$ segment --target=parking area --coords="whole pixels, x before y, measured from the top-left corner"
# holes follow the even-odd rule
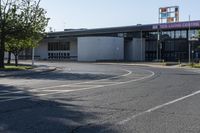
[[[191,132],[196,132],[200,131],[199,125],[200,121],[199,112],[200,106],[198,99],[200,91],[199,82],[200,77],[198,71],[173,68],[158,68],[117,64],[76,63],[54,63],[46,62],[46,65],[60,68],[55,71],[28,75],[22,75],[4,78],[0,78],[0,132],[5,133],[33,133],[37,132],[48,133],[57,133],[96,132],[120,132],[146,132],[153,133],[162,131],[167,133],[176,132],[186,133]],[[43,62],[37,64],[40,66]]]

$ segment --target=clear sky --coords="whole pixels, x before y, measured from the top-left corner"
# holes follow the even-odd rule
[[[57,31],[61,31],[66,28],[98,28],[107,27],[124,26],[140,24],[144,24],[157,23],[158,21],[158,11],[159,7],[172,6],[180,6],[180,21],[187,21],[190,13],[192,20],[200,20],[200,0],[41,0],[41,5],[48,13],[48,15],[51,19],[48,27],[51,27]]]

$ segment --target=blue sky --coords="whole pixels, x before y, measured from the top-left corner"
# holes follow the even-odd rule
[[[108,27],[123,26],[141,24],[158,23],[158,8],[168,6],[174,6],[176,5],[180,7],[180,21],[187,21],[190,13],[192,20],[200,20],[200,0],[42,0],[41,5],[48,13],[48,15],[51,19],[48,27],[53,27],[57,31],[61,31],[65,28],[97,28]]]

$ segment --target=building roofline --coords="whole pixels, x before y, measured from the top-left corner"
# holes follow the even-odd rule
[[[186,21],[170,23],[166,23],[158,24],[159,23],[151,24],[146,24],[142,25],[142,24],[128,26],[112,27],[101,28],[87,29],[74,30],[64,31],[52,32],[48,32],[48,35],[51,36],[59,35],[74,36],[84,35],[101,34],[105,34],[125,32],[141,31],[151,31],[158,30],[158,28],[163,30],[176,29],[187,29],[189,27],[189,23],[191,24],[191,28],[199,28],[200,30],[200,20],[197,20],[193,21]]]

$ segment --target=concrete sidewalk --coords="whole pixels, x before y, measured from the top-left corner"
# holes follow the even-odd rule
[[[0,79],[2,77],[6,77],[17,76],[31,74],[39,73],[48,72],[55,71],[56,69],[56,67],[42,66],[36,66],[35,68],[28,70],[18,70],[14,71],[16,70],[12,71],[8,71],[0,70]]]

